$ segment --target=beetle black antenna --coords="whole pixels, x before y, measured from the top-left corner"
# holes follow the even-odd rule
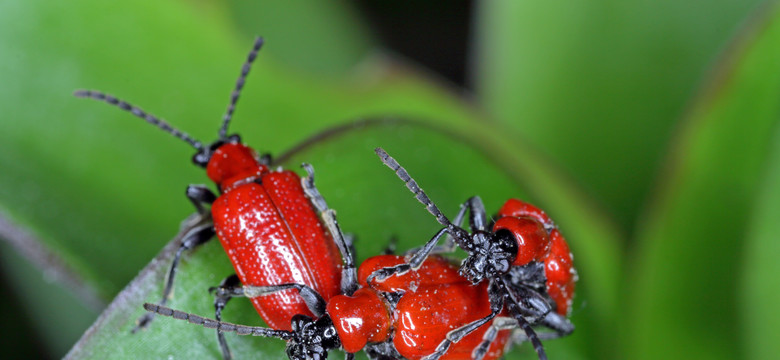
[[[223,122],[218,134],[220,140],[225,140],[227,137],[227,132],[228,126],[234,112],[236,104],[238,100],[243,87],[245,83],[245,80],[258,53],[264,42],[263,37],[257,37],[252,49],[248,55],[245,63],[243,64],[240,75],[236,82],[235,88],[231,94],[230,102],[226,112],[223,118]]]
[[[454,226],[450,221],[429,198],[425,192],[399,163],[380,147],[379,147],[375,149],[375,151],[385,165],[394,171],[399,178],[404,182],[406,186],[415,196],[418,201],[425,206],[428,211],[435,217],[440,224],[449,228]]]
[[[173,127],[163,120],[158,118],[153,115],[149,114],[140,108],[115,97],[98,91],[88,90],[76,90],[72,95],[82,98],[90,98],[108,103],[128,112],[138,117],[172,135],[188,143],[197,150],[202,150],[203,146],[201,142],[196,140],[187,134]]]
[[[143,306],[145,310],[161,315],[171,317],[175,319],[182,320],[211,329],[215,329],[221,332],[234,332],[239,335],[247,335],[279,338],[283,340],[288,340],[293,338],[293,331],[278,330],[262,327],[249,326],[230,323],[207,318],[154,304],[146,303]]]

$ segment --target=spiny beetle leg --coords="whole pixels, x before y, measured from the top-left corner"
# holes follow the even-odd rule
[[[425,246],[415,253],[412,256],[408,263],[399,264],[391,267],[387,267],[376,270],[367,278],[367,283],[370,284],[374,281],[381,282],[396,274],[401,275],[411,270],[417,270],[428,256],[440,237],[446,233],[448,229],[447,228],[443,228],[434,235],[432,239],[427,242]]]
[[[205,204],[212,204],[217,198],[215,194],[209,189],[203,185],[189,185],[186,190],[186,195],[188,199],[192,202],[196,209],[199,214],[205,214],[211,211],[202,206]]]
[[[175,254],[167,275],[163,292],[161,299],[157,304],[161,306],[166,305],[173,289],[173,285],[179,262],[183,253],[205,243],[214,237],[215,233],[213,225],[209,221],[205,221],[191,228],[183,230],[184,234],[181,237],[181,243]],[[130,332],[134,333],[146,327],[154,319],[154,312],[149,312],[138,319],[136,327]]]
[[[350,243],[346,240],[344,235],[338,224],[335,211],[329,208],[324,198],[316,187],[314,181],[314,168],[309,164],[304,163],[302,166],[307,173],[307,177],[300,179],[304,192],[311,202],[320,213],[322,219],[332,236],[334,241],[341,252],[343,263],[341,285],[342,294],[351,295],[358,289],[357,273],[353,248]]]
[[[490,346],[497,337],[499,331],[504,330],[516,329],[519,325],[515,319],[507,317],[496,317],[493,321],[488,329],[483,336],[483,340],[480,344],[472,353],[472,358],[475,360],[482,360],[487,353]]]
[[[244,286],[241,296],[251,297],[256,297],[270,295],[277,292],[295,288],[297,290],[311,312],[318,318],[325,315],[326,307],[326,302],[322,296],[317,291],[306,285],[302,284],[290,283],[286,284],[263,286]]]
[[[215,319],[218,321],[222,321],[222,312],[231,298],[234,297],[236,292],[243,289],[237,274],[232,274],[223,280],[218,287],[213,287],[208,290],[214,295]],[[233,358],[223,332],[217,330],[217,337],[224,360],[229,360]]]

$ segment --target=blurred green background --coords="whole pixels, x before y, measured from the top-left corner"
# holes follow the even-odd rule
[[[401,162],[448,215],[470,195],[481,195],[492,212],[508,197],[521,197],[547,210],[570,242],[580,276],[572,320],[578,328],[571,337],[544,343],[552,359],[775,358],[780,351],[776,333],[780,325],[780,247],[776,235],[780,230],[780,12],[774,1],[740,0],[686,1],[659,0],[525,1],[259,1],[175,0],[120,3],[86,0],[65,2],[7,0],[0,3],[0,223],[3,327],[0,340],[7,358],[91,358],[204,358],[220,356],[212,331],[160,319],[139,335],[128,334],[143,302],[156,300],[168,253],[149,263],[176,234],[181,221],[193,211],[184,196],[186,184],[207,182],[202,171],[189,164],[190,148],[112,106],[70,96],[76,88],[99,89],[128,100],[204,141],[212,141],[240,67],[256,35],[267,40],[249,77],[231,127],[250,145],[278,156],[279,164],[294,169],[303,161],[314,164],[319,188],[338,213],[344,230],[356,234],[359,259],[378,253],[393,236],[403,249],[423,243],[437,230],[436,223],[374,156],[372,149],[381,145]],[[230,264],[215,241],[185,259],[171,306],[209,316],[212,302],[206,291],[230,272]],[[239,357],[282,358],[281,341],[229,337]],[[250,306],[237,300],[225,315],[233,321],[261,324]],[[506,354],[508,359],[532,359],[536,356],[526,343]],[[84,333],[117,294],[117,299],[88,333]]]

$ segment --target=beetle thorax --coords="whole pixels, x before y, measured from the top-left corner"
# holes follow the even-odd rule
[[[336,331],[331,320],[327,315],[315,320],[305,315],[295,315],[292,320],[292,329],[294,333],[293,338],[288,342],[286,350],[289,359],[294,360],[314,359],[318,360],[322,359],[326,359],[329,351],[340,347],[340,342]]]
[[[249,180],[250,181],[268,171],[267,167],[259,162],[257,155],[254,150],[240,143],[225,143],[217,148],[211,156],[206,169],[208,177],[222,188],[225,189],[237,182]]]
[[[469,255],[463,262],[459,273],[473,283],[477,283],[483,279],[492,277],[507,272],[514,260],[514,256],[516,252],[516,246],[513,239],[502,236],[497,236],[492,233],[484,231],[477,231],[471,235],[472,246],[469,250]]]

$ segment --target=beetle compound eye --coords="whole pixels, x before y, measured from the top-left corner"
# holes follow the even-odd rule
[[[506,231],[511,233],[515,240],[517,247],[516,256],[512,265],[522,266],[531,262],[539,260],[546,256],[549,252],[550,246],[550,238],[541,223],[529,218],[503,217],[496,221],[494,228],[495,232]]]

